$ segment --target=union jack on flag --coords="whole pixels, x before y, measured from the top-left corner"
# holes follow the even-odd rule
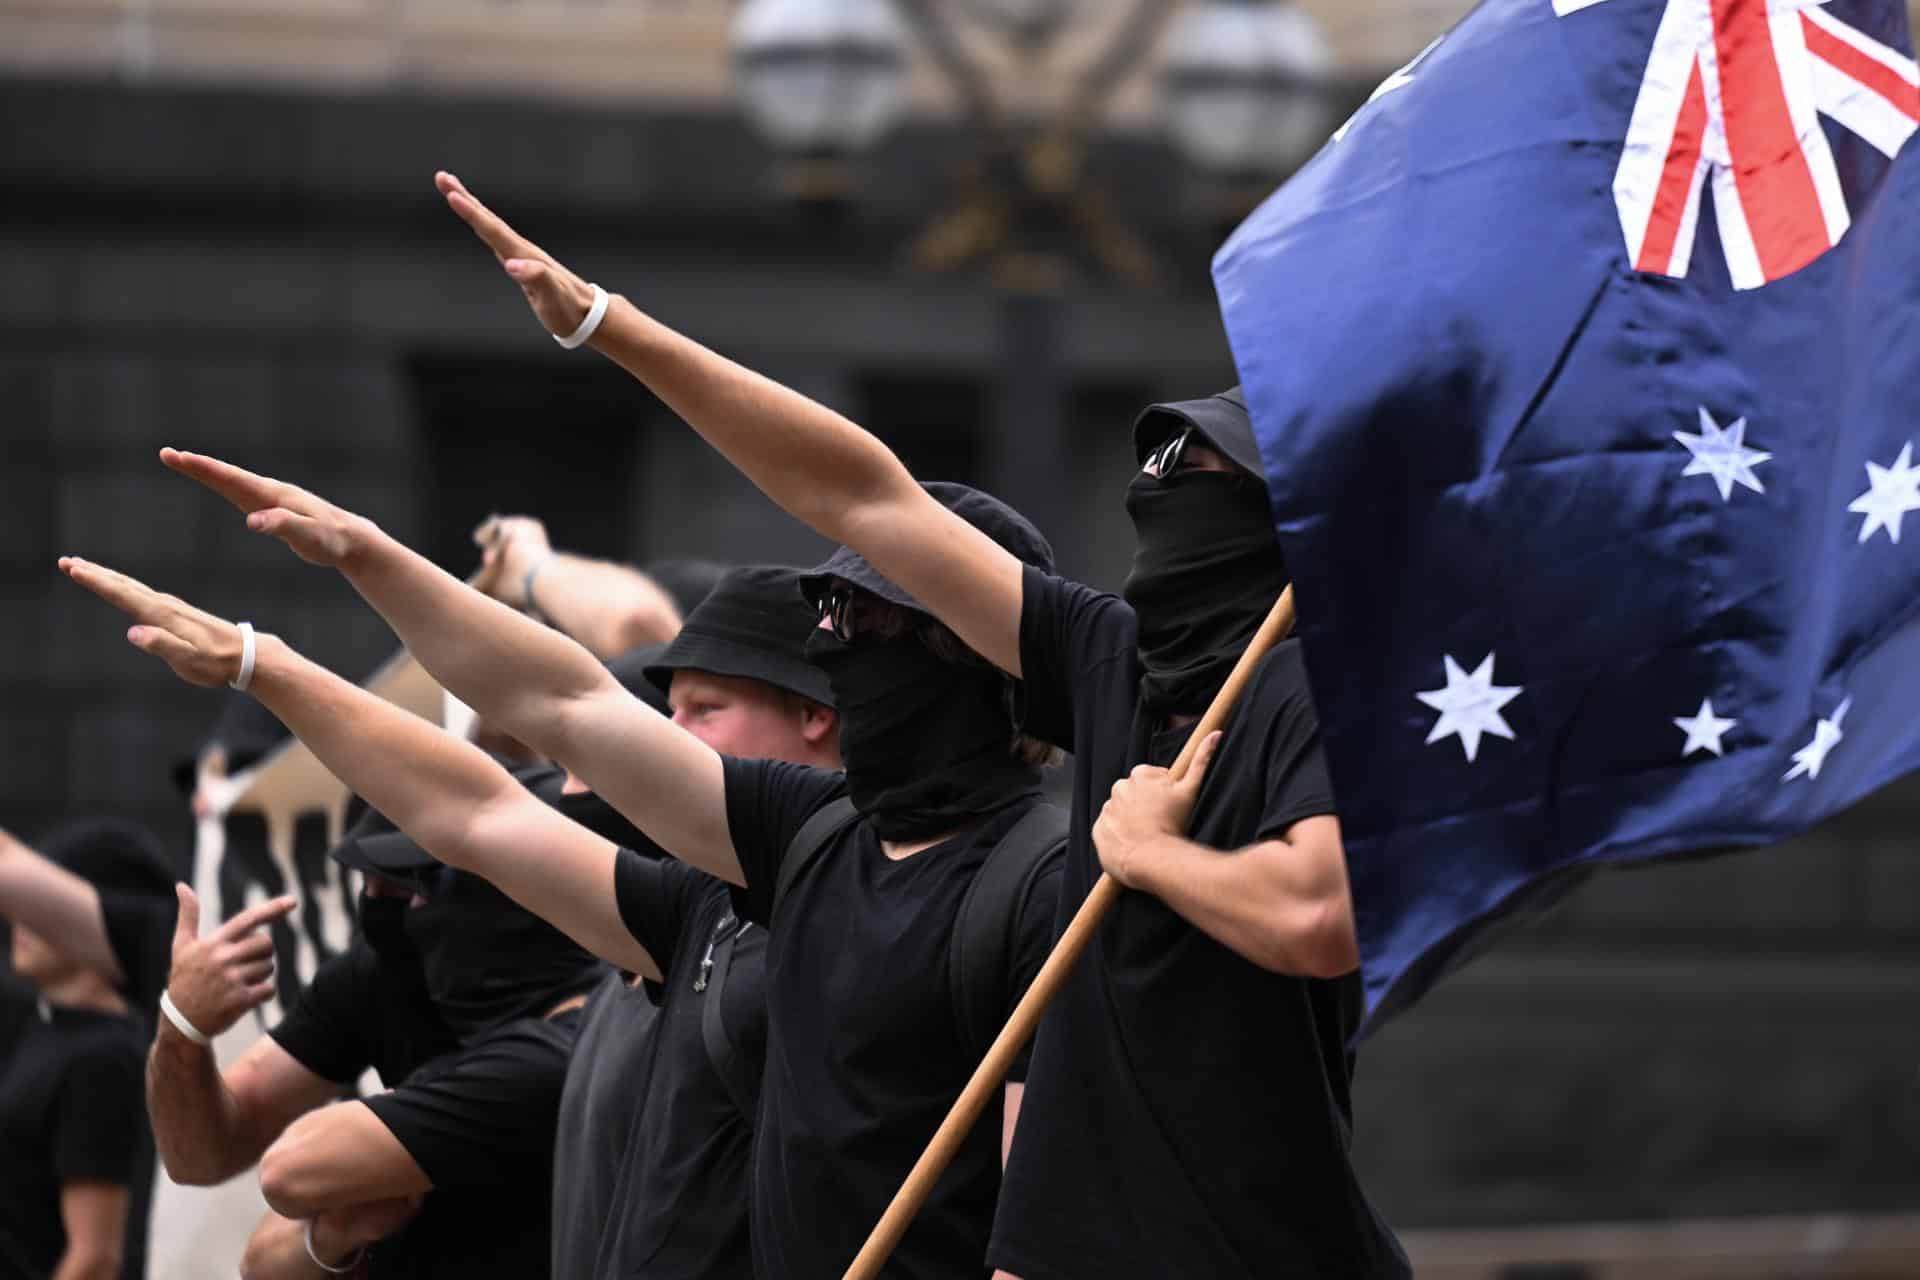
[[[1387,81],[1312,161],[1247,219],[1215,257],[1215,283],[1260,446],[1340,810],[1372,1028],[1513,922],[1605,866],[1781,841],[1920,766],[1920,539],[1920,409],[1920,84],[1902,0],[1485,0],[1459,25]]]
[[[1720,239],[1734,286],[1752,289],[1800,269],[1838,242],[1851,222],[1847,194],[1818,116],[1825,115],[1891,158],[1920,125],[1920,70],[1914,59],[1832,14],[1827,0],[1666,0],[1641,82],[1612,188],[1632,261],[1640,269],[1684,278],[1688,273],[1703,187],[1711,177]],[[1554,0],[1554,10],[1563,17],[1610,0]]]

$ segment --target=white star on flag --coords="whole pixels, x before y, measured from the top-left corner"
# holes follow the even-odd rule
[[[1794,766],[1783,775],[1782,782],[1801,776],[1817,778],[1828,754],[1843,738],[1841,726],[1851,704],[1850,697],[1843,700],[1830,717],[1821,719],[1817,722],[1813,739],[1805,746],[1793,753]]]
[[[1752,469],[1773,457],[1769,452],[1744,447],[1744,438],[1747,422],[1743,416],[1723,430],[1703,405],[1698,410],[1701,433],[1677,431],[1672,434],[1692,454],[1682,476],[1709,475],[1717,486],[1724,501],[1730,500],[1733,484],[1738,483],[1756,492],[1764,492],[1764,487]]]
[[[1465,672],[1450,655],[1443,655],[1447,685],[1441,689],[1417,692],[1417,699],[1442,713],[1425,741],[1429,745],[1448,735],[1458,734],[1468,762],[1474,761],[1482,734],[1486,733],[1512,740],[1515,735],[1499,711],[1523,690],[1521,686],[1499,686],[1491,684],[1495,655],[1490,651],[1471,675]]]
[[[1905,444],[1891,468],[1880,466],[1870,460],[1865,464],[1870,484],[1869,490],[1853,501],[1848,510],[1866,515],[1857,542],[1864,543],[1876,529],[1885,528],[1892,543],[1899,543],[1903,516],[1908,512],[1920,509],[1920,468],[1911,467],[1912,443]]]
[[[1686,733],[1687,737],[1682,751],[1683,759],[1698,750],[1708,750],[1717,757],[1723,755],[1722,736],[1738,723],[1735,719],[1716,717],[1708,699],[1703,699],[1698,712],[1692,717],[1677,717],[1672,719],[1673,724]]]

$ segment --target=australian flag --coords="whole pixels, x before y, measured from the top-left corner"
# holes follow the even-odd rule
[[[1513,920],[1601,865],[1769,843],[1792,835],[1920,765],[1920,151],[1920,85],[1902,0],[1488,0],[1381,87],[1312,161],[1243,224],[1216,257],[1215,282],[1256,427],[1341,807],[1372,1028]]]

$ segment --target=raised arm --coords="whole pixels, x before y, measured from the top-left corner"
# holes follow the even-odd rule
[[[483,566],[473,586],[516,609],[533,611],[605,661],[637,647],[670,641],[680,626],[679,610],[661,587],[645,574],[631,566],[553,550],[543,522],[528,516],[493,516],[475,530],[474,540],[483,550]]]
[[[615,847],[539,801],[482,751],[297,655],[276,637],[259,636],[250,691],[292,731],[335,776],[441,861],[479,874],[604,958],[639,973],[659,972],[620,920],[614,892]],[[608,680],[626,711],[615,718],[621,737],[588,743],[600,775],[618,780],[605,788],[583,768],[575,769],[659,843],[714,874],[741,879],[726,822],[720,757]],[[135,619],[129,641],[166,661],[183,680],[207,687],[238,675],[242,643],[238,628],[110,570],[71,558],[61,563],[70,576]],[[562,645],[571,643],[435,571],[438,584]]]
[[[973,649],[1018,676],[1022,570],[1017,558],[928,496],[884,443],[845,417],[688,339],[643,313],[624,298],[614,295],[590,344],[642,382],[779,505],[823,535],[858,551],[889,578],[919,599]],[[592,304],[592,287],[488,210],[452,174],[440,173],[435,181],[451,207],[493,252],[550,333],[565,335],[577,329]]]
[[[126,978],[108,937],[98,892],[90,882],[55,864],[5,831],[0,829],[0,915],[43,938],[57,941],[62,951],[114,985],[123,987]]]

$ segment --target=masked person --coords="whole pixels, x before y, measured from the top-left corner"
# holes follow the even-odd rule
[[[1018,689],[859,556],[843,550],[812,576],[823,625],[808,638],[807,655],[825,671],[839,715],[846,776],[791,763],[727,759],[631,697],[584,649],[462,584],[362,521],[304,492],[212,461],[168,452],[169,463],[203,476],[309,561],[338,565],[436,679],[484,717],[570,769],[673,855],[735,885],[739,915],[767,931],[768,1043],[754,1159],[752,1235],[756,1275],[814,1277],[844,1270],[1043,958],[1051,937],[1064,815],[1039,802],[1039,748],[1017,734]],[[491,763],[380,711],[369,698],[261,636],[252,689],[333,770],[449,861],[471,866],[510,829],[534,836],[534,819]],[[1001,1106],[965,1146],[895,1257],[908,1275],[979,1276],[999,1183],[1000,1138],[1018,1113],[1018,1071]],[[545,917],[576,920],[575,934],[637,973],[659,972],[609,907],[620,854],[609,842],[558,826],[539,828],[540,874],[517,880],[492,861],[487,874]],[[243,657],[244,633],[109,571],[68,558],[67,573],[138,620],[129,637],[197,684],[234,679]],[[1049,567],[1052,553],[1033,526],[994,499],[959,485],[935,485],[928,497],[1018,563]],[[367,745],[377,716],[380,739],[407,737],[407,768],[373,767]]]
[[[1266,657],[1211,765],[1174,786],[1164,769],[1286,581],[1244,404],[1237,391],[1150,411],[1135,441],[1142,468],[1126,495],[1138,538],[1134,572],[1121,599],[1063,581],[1020,561],[928,497],[886,445],[835,412],[716,355],[567,270],[442,173],[436,181],[451,207],[496,255],[549,333],[584,338],[636,377],[781,506],[825,536],[861,552],[976,651],[1027,685],[1030,729],[1075,753],[1073,823],[1062,911],[1075,910],[1103,868],[1129,889],[1040,1029],[1032,1089],[1037,1111],[1011,1159],[993,1258],[1029,1280],[1084,1276],[1401,1275],[1407,1267],[1399,1248],[1359,1187],[1348,1156],[1351,1062],[1344,1049],[1359,1004],[1358,954],[1340,836],[1298,644],[1283,644]]]
[[[221,1182],[259,1161],[262,1192],[273,1210],[248,1245],[242,1273],[257,1280],[366,1265],[369,1276],[544,1276],[553,1123],[582,998],[604,972],[592,957],[479,879],[445,867],[370,810],[330,855],[364,873],[359,931],[347,951],[324,962],[289,1014],[223,1072],[206,1042],[272,994],[271,984],[234,944],[231,924],[200,938],[197,905],[187,898],[181,911],[163,1020],[148,1063],[148,1103],[162,1161],[175,1180],[199,1186]],[[371,1067],[390,1088],[363,1100],[327,1105]]]
[[[73,938],[41,931],[41,921],[62,911],[59,901],[27,903],[35,924],[13,921],[12,968],[31,988],[31,1001],[8,1036],[0,1060],[0,1275],[28,1280],[115,1280],[128,1253],[141,1253],[131,1206],[151,1182],[151,1149],[140,1099],[140,1059],[150,1031],[116,981],[124,971],[103,972],[99,898],[171,910],[174,897],[172,872],[153,837],[127,823],[89,822],[67,825],[40,842],[42,854],[18,848],[5,856],[22,864],[11,868],[16,905],[26,898],[82,899],[72,912],[80,921]]]

